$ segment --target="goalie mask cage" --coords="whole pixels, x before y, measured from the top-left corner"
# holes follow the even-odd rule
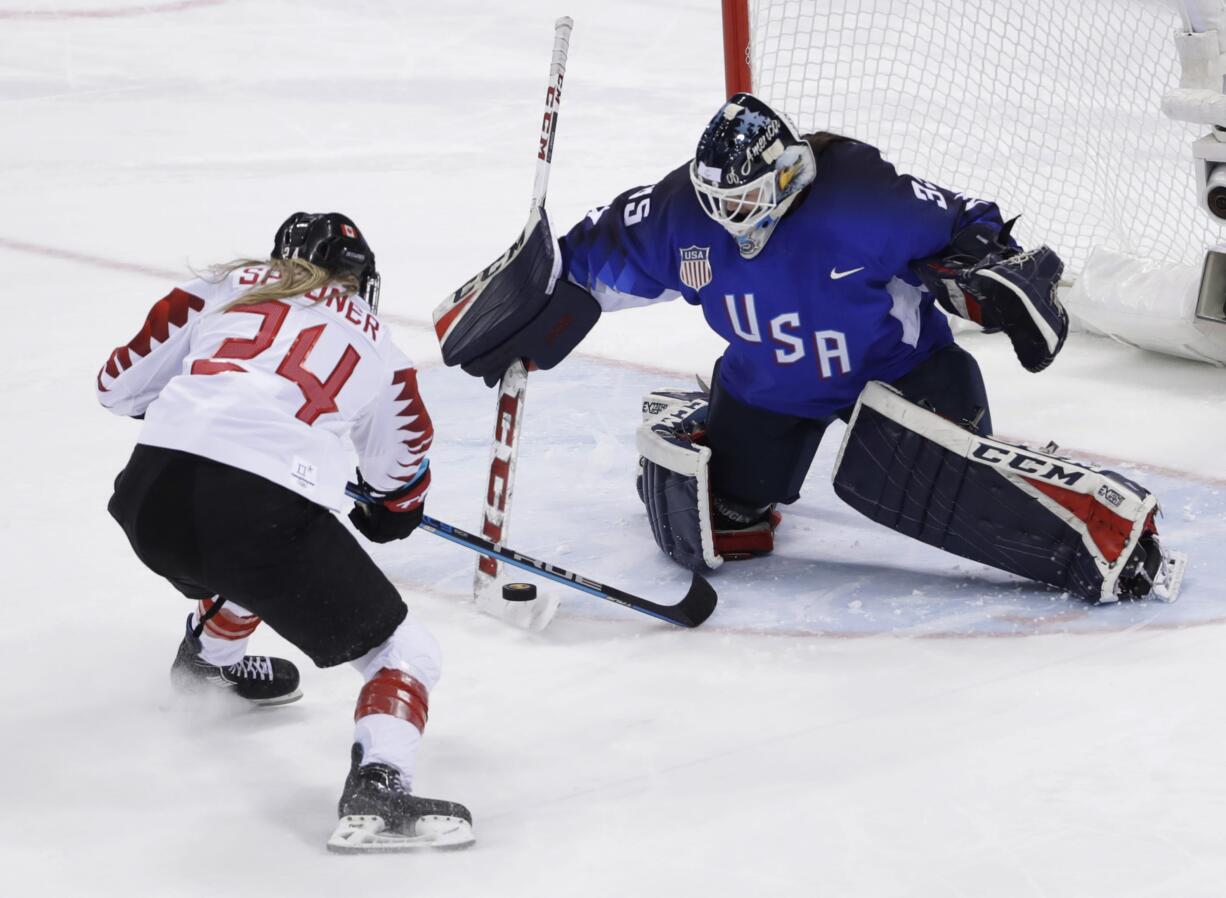
[[[1222,241],[1222,230],[1198,207],[1191,144],[1206,128],[1166,119],[1159,106],[1164,92],[1180,83],[1180,63],[1172,35],[1182,26],[1178,9],[1160,0],[723,0],[727,90],[751,90],[789,115],[803,131],[828,130],[871,143],[901,170],[951,189],[997,201],[1006,217],[1021,215],[1015,232],[1023,245],[1051,244],[1066,261],[1066,278],[1075,279],[1094,248],[1103,247],[1164,262],[1198,265],[1206,246]]]

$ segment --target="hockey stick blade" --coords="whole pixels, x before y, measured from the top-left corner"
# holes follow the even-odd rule
[[[711,584],[695,572],[688,592],[681,601],[673,605],[659,604],[505,547],[499,546],[446,523],[424,516],[421,527],[435,535],[490,557],[496,557],[503,562],[602,599],[612,602],[678,626],[690,628],[700,626],[713,612],[717,603],[717,595]]]
[[[681,601],[671,606],[662,606],[610,587],[604,587],[607,592],[601,597],[683,627],[692,628],[699,626],[709,618],[716,608],[718,599],[717,593],[706,578],[694,572],[688,591]]]
[[[671,605],[660,604],[599,582],[511,549],[496,545],[480,537],[428,516],[423,516],[420,529],[481,554],[496,558],[513,566],[604,600],[609,601],[678,626],[688,628],[697,627],[707,620],[716,608],[718,597],[716,591],[704,577],[695,572],[687,593],[678,603]],[[357,485],[350,483],[345,492],[354,501],[368,503],[372,501],[369,495]]]

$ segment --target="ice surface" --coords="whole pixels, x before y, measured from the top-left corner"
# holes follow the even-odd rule
[[[801,501],[787,510],[775,557],[717,574],[722,606],[703,629],[685,633],[571,591],[547,632],[524,634],[474,613],[467,599],[474,556],[423,533],[374,553],[444,646],[447,661],[424,745],[418,788],[471,806],[480,843],[468,855],[349,859],[324,854],[346,761],[356,678],[349,670],[303,670],[304,701],[264,714],[172,702],[165,677],[188,605],[138,564],[103,508],[139,425],[104,414],[91,395],[95,370],[185,267],[267,250],[275,224],[295,209],[342,209],[364,225],[385,275],[384,307],[404,346],[423,364],[422,386],[439,430],[430,513],[464,527],[476,525],[493,399],[481,384],[441,367],[427,321],[437,300],[511,242],[525,217],[553,18],[576,18],[550,194],[551,214],[563,225],[628,185],[650,183],[682,160],[722,91],[718,13],[710,2],[452,0],[449,4],[86,0],[0,4],[0,167],[4,213],[0,257],[6,296],[2,460],[10,511],[0,521],[0,581],[7,616],[0,629],[1,891],[53,895],[758,895],[1219,895],[1225,874],[1222,685],[1224,677],[1226,375],[1077,334],[1049,372],[1025,375],[1002,338],[965,336],[987,376],[996,424],[1005,434],[1115,463],[1160,494],[1168,540],[1193,556],[1181,602],[1094,607],[936,552],[869,525],[833,498],[828,485],[835,433],[824,445]],[[608,315],[575,359],[530,381],[511,544],[662,602],[681,596],[688,578],[656,554],[633,491],[633,433],[641,393],[707,372],[721,347],[694,309],[680,305]],[[273,633],[258,632],[254,646],[302,660]]]

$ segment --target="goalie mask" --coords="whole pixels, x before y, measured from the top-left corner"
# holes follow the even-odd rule
[[[700,138],[690,170],[690,177],[702,209],[734,237],[743,258],[754,258],[765,245],[778,222],[801,191],[814,180],[816,167],[812,150],[785,116],[750,94],[738,93],[728,100],[710,122]]]
[[[283,259],[301,258],[336,274],[350,274],[357,278],[361,295],[373,311],[377,311],[380,286],[380,277],[375,266],[375,255],[352,220],[340,213],[311,213],[299,212],[292,215],[278,228],[271,257]]]

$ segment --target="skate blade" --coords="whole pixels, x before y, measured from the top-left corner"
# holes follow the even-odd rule
[[[244,699],[239,697],[245,704],[256,705],[262,707],[274,707],[289,704],[297,701],[301,699],[303,694],[301,689],[295,689],[293,692],[285,695],[267,699]]]
[[[427,815],[414,821],[412,835],[387,830],[382,817],[371,815],[351,815],[341,818],[326,845],[328,850],[337,853],[384,853],[407,852],[434,849],[458,849],[470,846],[475,840],[470,824],[464,820],[449,816]]]
[[[1181,589],[1188,562],[1188,557],[1186,553],[1178,552],[1171,552],[1166,554],[1160,567],[1151,592],[1154,597],[1166,603],[1172,603],[1176,601]]]
[[[264,699],[245,698],[239,695],[233,686],[220,686],[213,683],[193,680],[175,681],[172,677],[171,684],[171,697],[167,707],[181,707],[185,709],[199,708],[202,703],[212,705],[219,710],[226,709],[275,707],[299,701],[304,695],[300,687],[285,695]]]

